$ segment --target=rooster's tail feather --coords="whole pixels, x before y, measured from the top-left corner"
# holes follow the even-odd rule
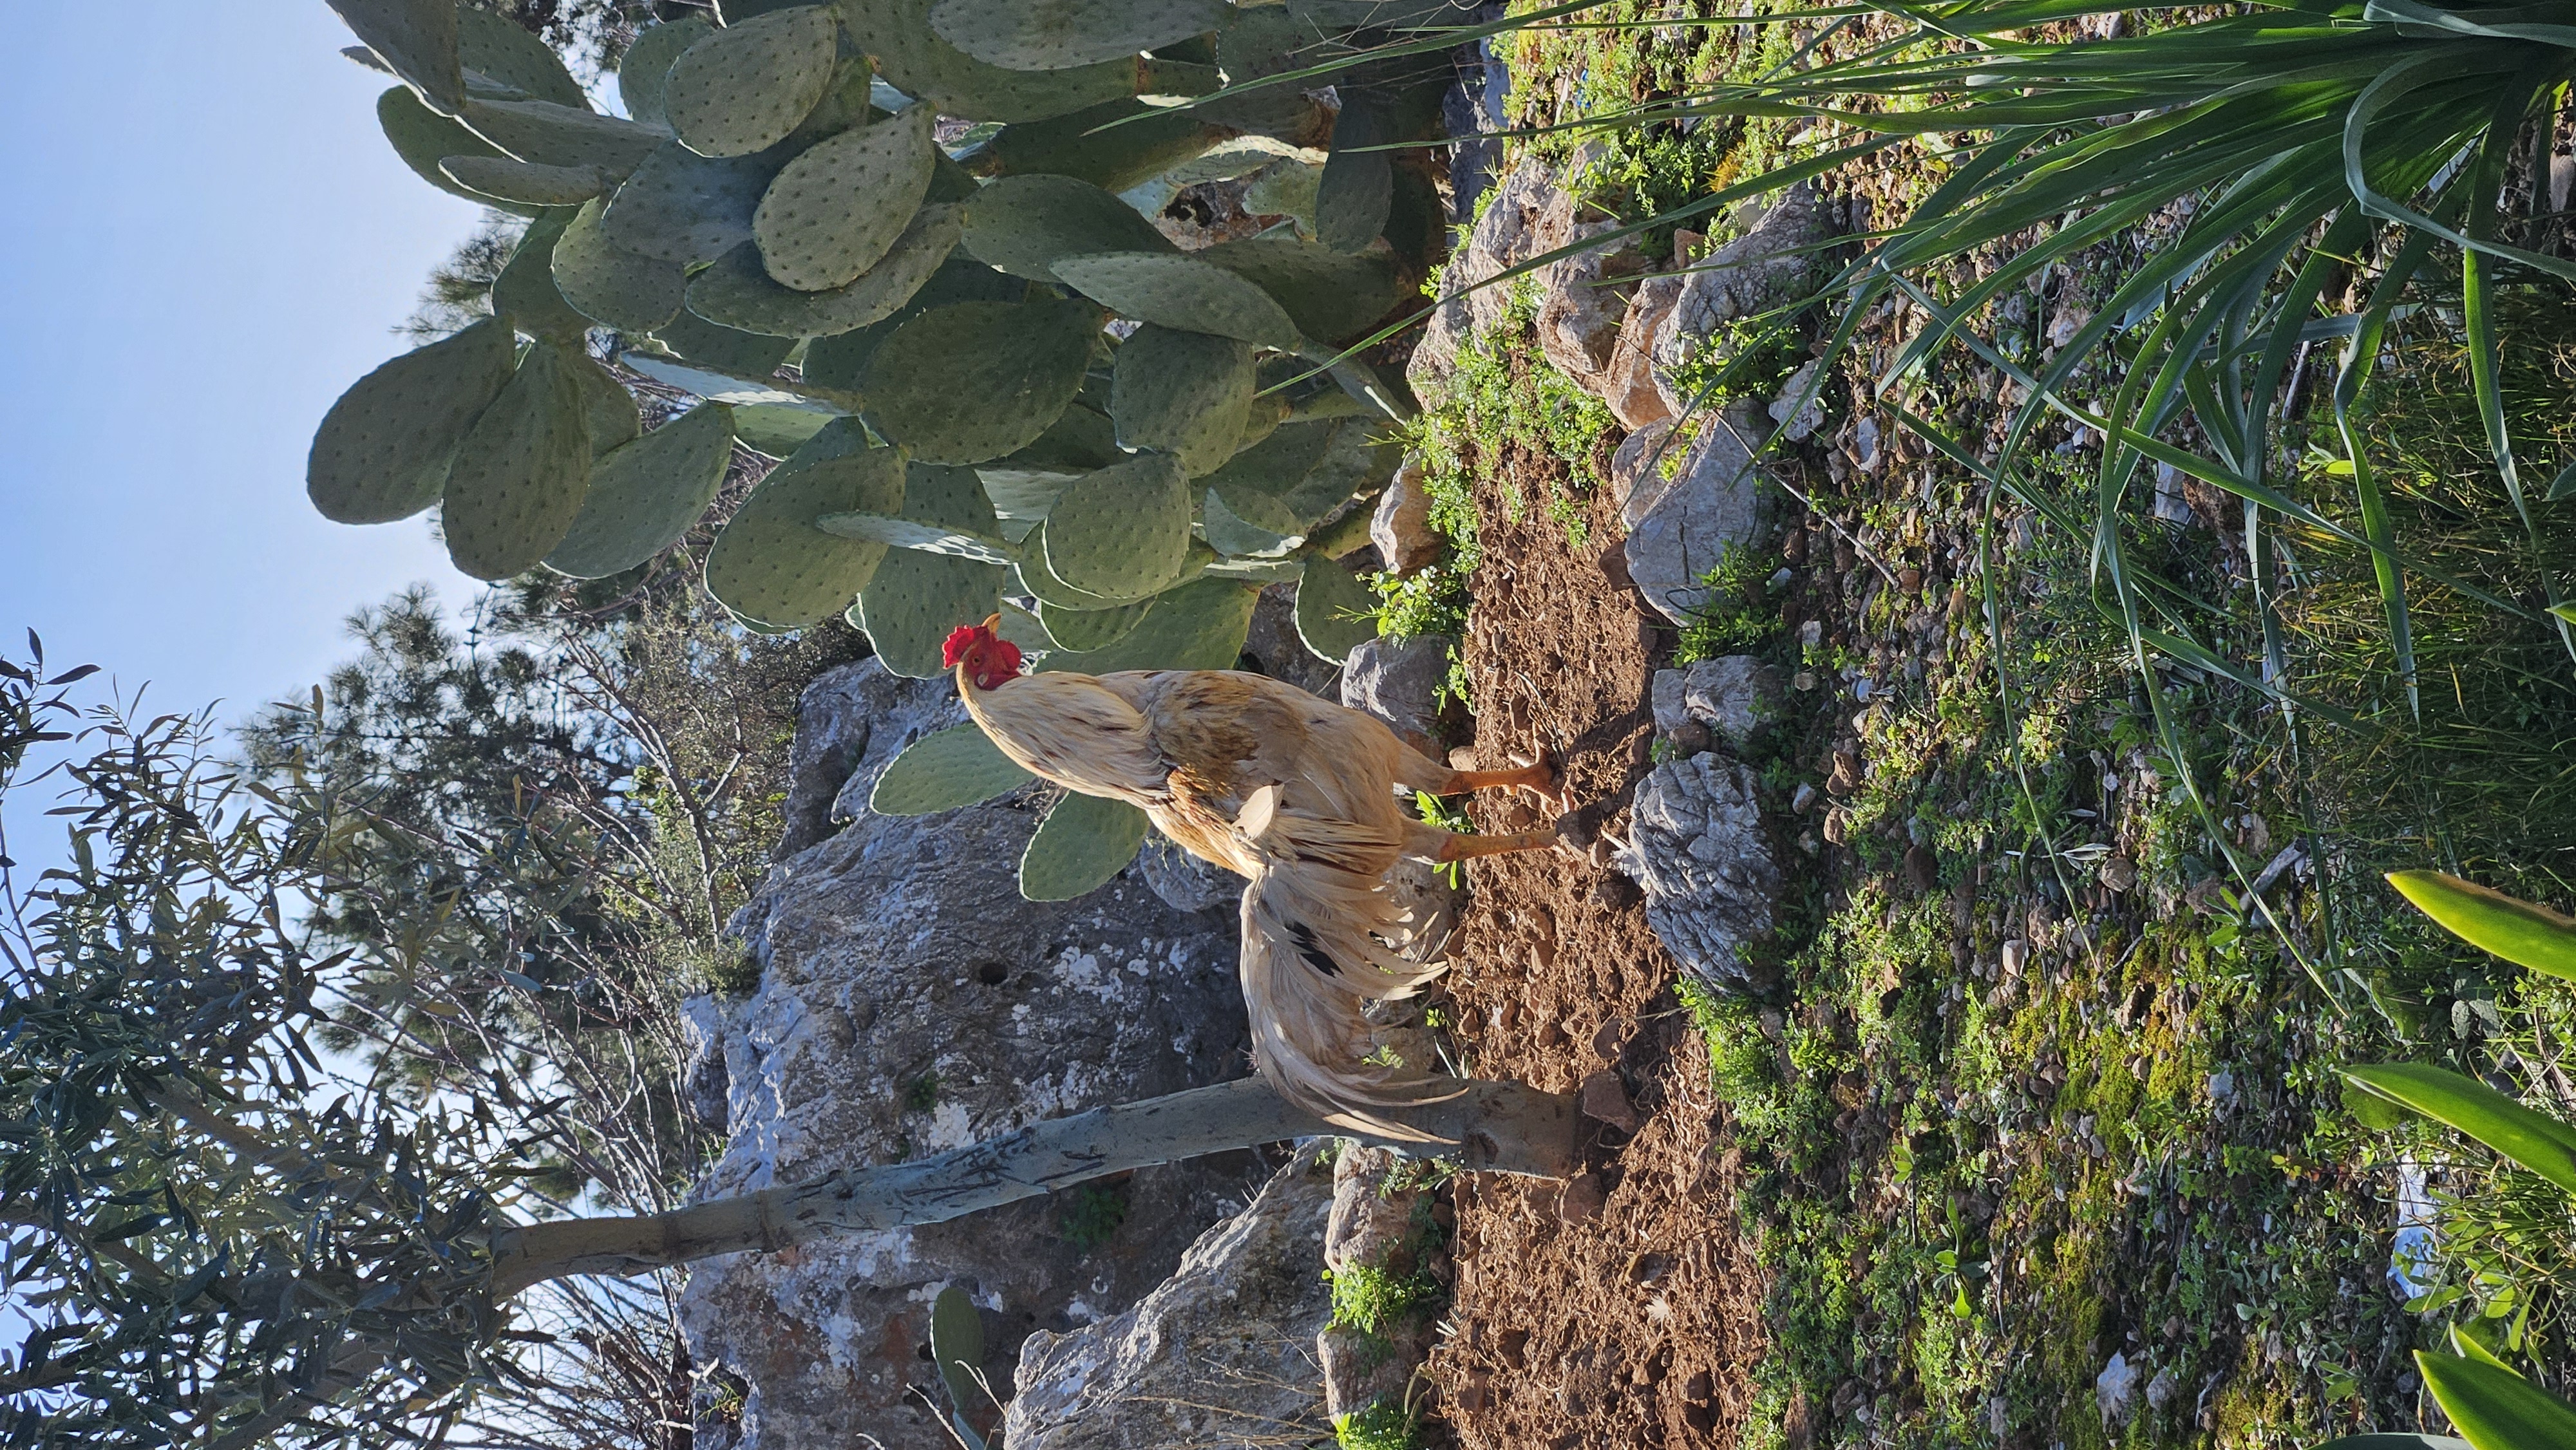
[[[1396,851],[1384,832],[1353,823],[1300,817],[1291,828],[1298,848],[1273,855],[1253,876],[1242,905],[1242,983],[1253,1028],[1255,1065],[1274,1092],[1336,1125],[1404,1141],[1445,1141],[1386,1117],[1384,1111],[1417,1108],[1456,1097],[1465,1086],[1406,1065],[1370,1063],[1371,1032],[1362,1008],[1371,999],[1410,996],[1447,966],[1417,915],[1400,904],[1383,876]],[[1286,845],[1275,833],[1265,845]]]

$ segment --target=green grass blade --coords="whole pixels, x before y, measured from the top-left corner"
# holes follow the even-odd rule
[[[2576,919],[2438,871],[2410,870],[2389,873],[2386,880],[2415,907],[2461,940],[2517,965],[2564,979],[2576,980]]]
[[[2576,1409],[2507,1370],[2456,1356],[2417,1350],[2413,1355],[2428,1391],[2474,1450],[2563,1450],[2576,1444]]]
[[[2421,1064],[2390,1064],[2344,1066],[2340,1073],[2367,1090],[2457,1130],[2563,1189],[2576,1193],[2576,1129],[2526,1108],[2483,1084],[2446,1070]]]

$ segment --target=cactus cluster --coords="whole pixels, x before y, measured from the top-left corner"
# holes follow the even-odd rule
[[[1401,27],[1458,18],[1444,0],[861,0],[785,5],[746,0],[642,31],[616,72],[624,116],[601,113],[549,49],[507,22],[447,0],[332,0],[364,45],[351,54],[400,80],[377,107],[387,140],[433,186],[530,219],[523,242],[493,287],[494,318],[387,364],[355,385],[323,419],[307,471],[310,496],[335,521],[388,522],[438,506],[451,557],[470,575],[501,579],[540,565],[591,578],[633,569],[672,545],[710,506],[737,444],[782,460],[725,524],[705,565],[705,585],[748,629],[789,631],[844,611],[898,673],[935,675],[946,632],[995,613],[1045,668],[1225,667],[1238,657],[1259,586],[1302,577],[1297,625],[1312,649],[1336,660],[1372,632],[1364,589],[1312,539],[1392,472],[1385,417],[1401,394],[1337,352],[1397,306],[1441,231],[1437,195],[1380,147],[1427,135],[1443,75],[1418,59],[1363,66],[1341,78],[1339,120],[1294,83],[1174,104],[1320,61]],[[1036,897],[1090,890],[1133,855],[1143,822],[1126,808],[1067,800],[1033,841],[1022,879]],[[1119,191],[1241,176],[1295,219],[1270,233],[1184,253]],[[881,809],[948,809],[1022,784],[1019,772],[935,736],[888,774]],[[593,329],[608,329],[613,360],[702,402],[645,433],[631,398],[588,351]]]

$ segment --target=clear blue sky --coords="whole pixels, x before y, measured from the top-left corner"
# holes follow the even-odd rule
[[[53,664],[98,663],[166,710],[224,699],[227,720],[311,683],[348,651],[339,624],[349,610],[415,580],[433,580],[452,605],[466,593],[421,519],[364,529],[328,524],[302,495],[303,461],[314,426],[343,387],[408,345],[388,331],[412,311],[425,273],[473,227],[476,209],[417,180],[382,141],[372,107],[388,80],[339,56],[352,37],[320,0],[141,0],[121,6],[11,6],[9,86],[0,87],[0,185],[15,220],[0,233],[0,434],[9,444],[0,482],[0,637],[14,658],[35,626]]]

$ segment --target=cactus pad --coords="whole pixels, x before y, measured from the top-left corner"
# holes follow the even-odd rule
[[[898,116],[843,132],[810,148],[781,170],[762,197],[752,224],[770,275],[784,286],[816,292],[850,282],[882,258],[918,209],[931,178],[936,148],[931,107],[917,104]]]
[[[887,816],[917,816],[978,804],[1029,783],[1035,777],[1002,754],[978,725],[971,722],[926,734],[902,751],[880,776],[869,798],[869,809]]]
[[[489,291],[493,313],[507,317],[521,333],[577,343],[589,327],[589,319],[569,305],[555,285],[552,266],[553,249],[574,214],[568,209],[550,209],[532,220]]]
[[[678,317],[687,277],[681,264],[636,254],[614,243],[601,224],[607,202],[595,198],[584,204],[555,244],[552,256],[553,281],[566,302],[594,322],[631,334],[648,335]]]
[[[930,27],[944,40],[974,58],[1012,71],[1051,71],[1127,58],[1221,28],[1231,8],[1224,0],[936,0],[929,8]]]
[[[593,462],[639,437],[642,431],[640,412],[633,394],[609,371],[591,358],[577,340],[565,343],[561,357],[573,375],[581,401],[585,434],[590,443]]]
[[[348,389],[327,413],[315,436],[308,460],[307,492],[318,511],[332,521],[351,524],[391,522],[418,513],[438,500],[452,453],[512,375],[516,349],[508,322],[490,318],[382,365]]]
[[[459,27],[454,0],[327,0],[355,35],[394,73],[440,111],[453,114],[466,104],[466,95],[459,55]]]
[[[649,125],[668,125],[664,91],[669,71],[682,53],[715,29],[704,18],[694,17],[644,27],[620,59],[617,73],[620,96],[630,117]]]
[[[869,581],[887,551],[882,543],[837,537],[814,526],[815,518],[852,509],[892,514],[903,504],[904,456],[899,449],[869,447],[856,421],[843,419],[826,428],[757,487],[727,523],[706,560],[705,582],[709,592],[737,614],[776,628],[801,628],[847,608]]]
[[[986,174],[1063,174],[1115,192],[1125,191],[1233,135],[1191,110],[1158,108],[1127,98],[1040,121],[1007,125],[984,144]]]
[[[734,437],[746,447],[773,459],[786,459],[830,421],[830,415],[770,405],[750,405],[733,409]]]
[[[1281,306],[1256,284],[1231,271],[1195,257],[1130,250],[1059,258],[1053,269],[1061,280],[1124,316],[1182,330],[1210,333],[1284,351],[1294,350],[1298,341],[1295,326]]]
[[[662,91],[666,119],[683,143],[706,157],[735,157],[758,152],[786,138],[819,102],[833,79],[837,61],[837,23],[828,5],[802,5],[765,14],[705,35],[670,66]]]
[[[1116,877],[1137,855],[1150,822],[1142,811],[1130,804],[1105,798],[1067,793],[1048,814],[1027,846],[1020,867],[1021,895],[1032,901],[1069,900],[1089,893]]]
[[[378,120],[388,141],[405,164],[425,181],[445,192],[483,205],[494,205],[525,215],[531,208],[482,193],[457,182],[443,168],[444,160],[469,155],[509,161],[502,151],[454,120],[429,109],[409,87],[397,86],[382,92],[377,103]]]
[[[548,567],[577,579],[617,574],[649,560],[681,537],[713,501],[726,475],[734,433],[725,405],[707,403],[596,459],[581,510],[567,535],[543,561]]]
[[[1066,670],[1097,675],[1131,669],[1232,669],[1241,656],[1260,587],[1222,578],[1202,578],[1163,593],[1143,620],[1114,645],[1086,654],[1067,652],[1048,655],[1037,667],[1042,671]]]
[[[1132,206],[1108,191],[1068,176],[1035,174],[1003,177],[985,186],[968,205],[964,245],[976,258],[1009,274],[1047,283],[1058,282],[1052,264],[1065,257],[1102,252],[1176,252],[1172,243]]]
[[[1038,299],[1023,303],[968,302],[922,312],[896,329],[870,357],[863,386],[872,423],[926,462],[970,464],[1006,456],[1040,438],[1080,390],[1100,321],[1097,309],[1076,300]]]
[[[955,247],[963,225],[960,206],[926,204],[877,264],[845,286],[818,292],[799,291],[777,284],[765,269],[756,243],[742,244],[692,279],[687,290],[688,308],[702,317],[739,329],[781,337],[821,337],[851,331],[891,316],[919,291]]]
[[[855,331],[816,339],[808,347],[802,367],[805,380],[816,385],[854,392],[861,387],[867,365],[882,342],[911,318],[936,308],[967,301],[1018,302],[1028,295],[1028,283],[1009,277],[955,251],[909,301],[886,319]]]
[[[671,139],[635,168],[614,195],[601,221],[607,236],[621,248],[645,257],[682,264],[710,261],[754,235],[753,218],[761,197],[775,175],[775,167],[759,158],[712,159],[701,156]]]
[[[940,39],[928,23],[929,0],[843,0],[839,8],[850,31],[877,60],[886,80],[905,95],[932,103],[941,113],[1007,123],[1044,119],[1136,94],[1138,65],[1131,57],[1090,66],[1043,72],[1008,70],[975,59]]]
[[[1142,454],[1071,483],[1056,501],[1041,532],[1048,570],[1074,589],[1112,600],[1131,600],[1152,592],[1177,575],[1189,546],[1190,496],[1179,461],[1169,454]]]
[[[952,1405],[952,1418],[963,1431],[973,1434],[975,1428],[965,1413],[969,1407],[980,1407],[989,1393],[983,1388],[982,1377],[986,1346],[980,1311],[967,1291],[953,1286],[941,1291],[933,1302],[930,1327],[930,1345],[935,1366],[948,1391]]]
[[[601,168],[539,166],[502,157],[456,156],[441,159],[441,170],[469,191],[530,206],[571,207],[604,193],[615,181]]]
[[[1195,255],[1255,282],[1286,311],[1300,332],[1309,338],[1339,343],[1360,336],[1398,303],[1402,296],[1392,260],[1382,255],[1350,256],[1327,247],[1280,236],[1258,236],[1217,244]]]
[[[1142,622],[1157,601],[1151,599],[1107,609],[1075,610],[1041,601],[1038,616],[1053,647],[1078,652],[1099,650],[1123,638]]]
[[[1337,251],[1356,252],[1368,246],[1383,231],[1393,205],[1393,153],[1365,148],[1393,140],[1382,108],[1356,95],[1346,104],[1336,124],[1333,150],[1320,175],[1315,206],[1316,232],[1323,245]]]
[[[895,673],[913,678],[934,678],[944,673],[943,644],[958,626],[977,623],[995,612],[1006,571],[1002,566],[905,548],[887,556],[859,598],[855,620],[873,641],[879,658]],[[997,521],[976,474],[966,468],[915,464],[908,469],[903,518],[968,534],[990,535]]]
[[[792,339],[752,333],[716,324],[685,310],[654,333],[655,339],[684,359],[739,378],[764,379],[774,374],[794,345]]]
[[[590,105],[587,96],[553,49],[523,26],[500,15],[461,5],[457,6],[458,58],[472,85],[478,81],[507,87],[525,98],[585,109]]]
[[[1206,492],[1201,524],[1208,545],[1230,558],[1277,557],[1302,540],[1300,522],[1278,500],[1262,494],[1239,495],[1240,510],[1213,488]]]
[[[1340,562],[1315,555],[1306,559],[1295,598],[1294,622],[1301,639],[1315,655],[1335,664],[1341,664],[1357,646],[1378,636],[1377,612],[1381,602]]]
[[[1115,354],[1111,407],[1118,442],[1128,449],[1159,449],[1176,455],[1185,473],[1193,477],[1211,472],[1231,457],[1242,434],[1255,390],[1255,368],[1251,346],[1233,339],[1145,324]]]
[[[442,496],[441,523],[452,562],[471,577],[489,580],[507,579],[534,567],[562,540],[581,510],[592,458],[581,391],[568,354],[542,339],[529,347],[516,372],[457,447]]]
[[[666,140],[660,131],[631,121],[543,101],[471,101],[459,116],[475,133],[522,161],[558,167],[596,166],[618,177],[629,174]]]
[[[1315,210],[1322,167],[1297,160],[1280,160],[1255,174],[1245,190],[1243,208],[1253,215],[1282,215],[1290,217],[1309,234],[1316,228]]]

